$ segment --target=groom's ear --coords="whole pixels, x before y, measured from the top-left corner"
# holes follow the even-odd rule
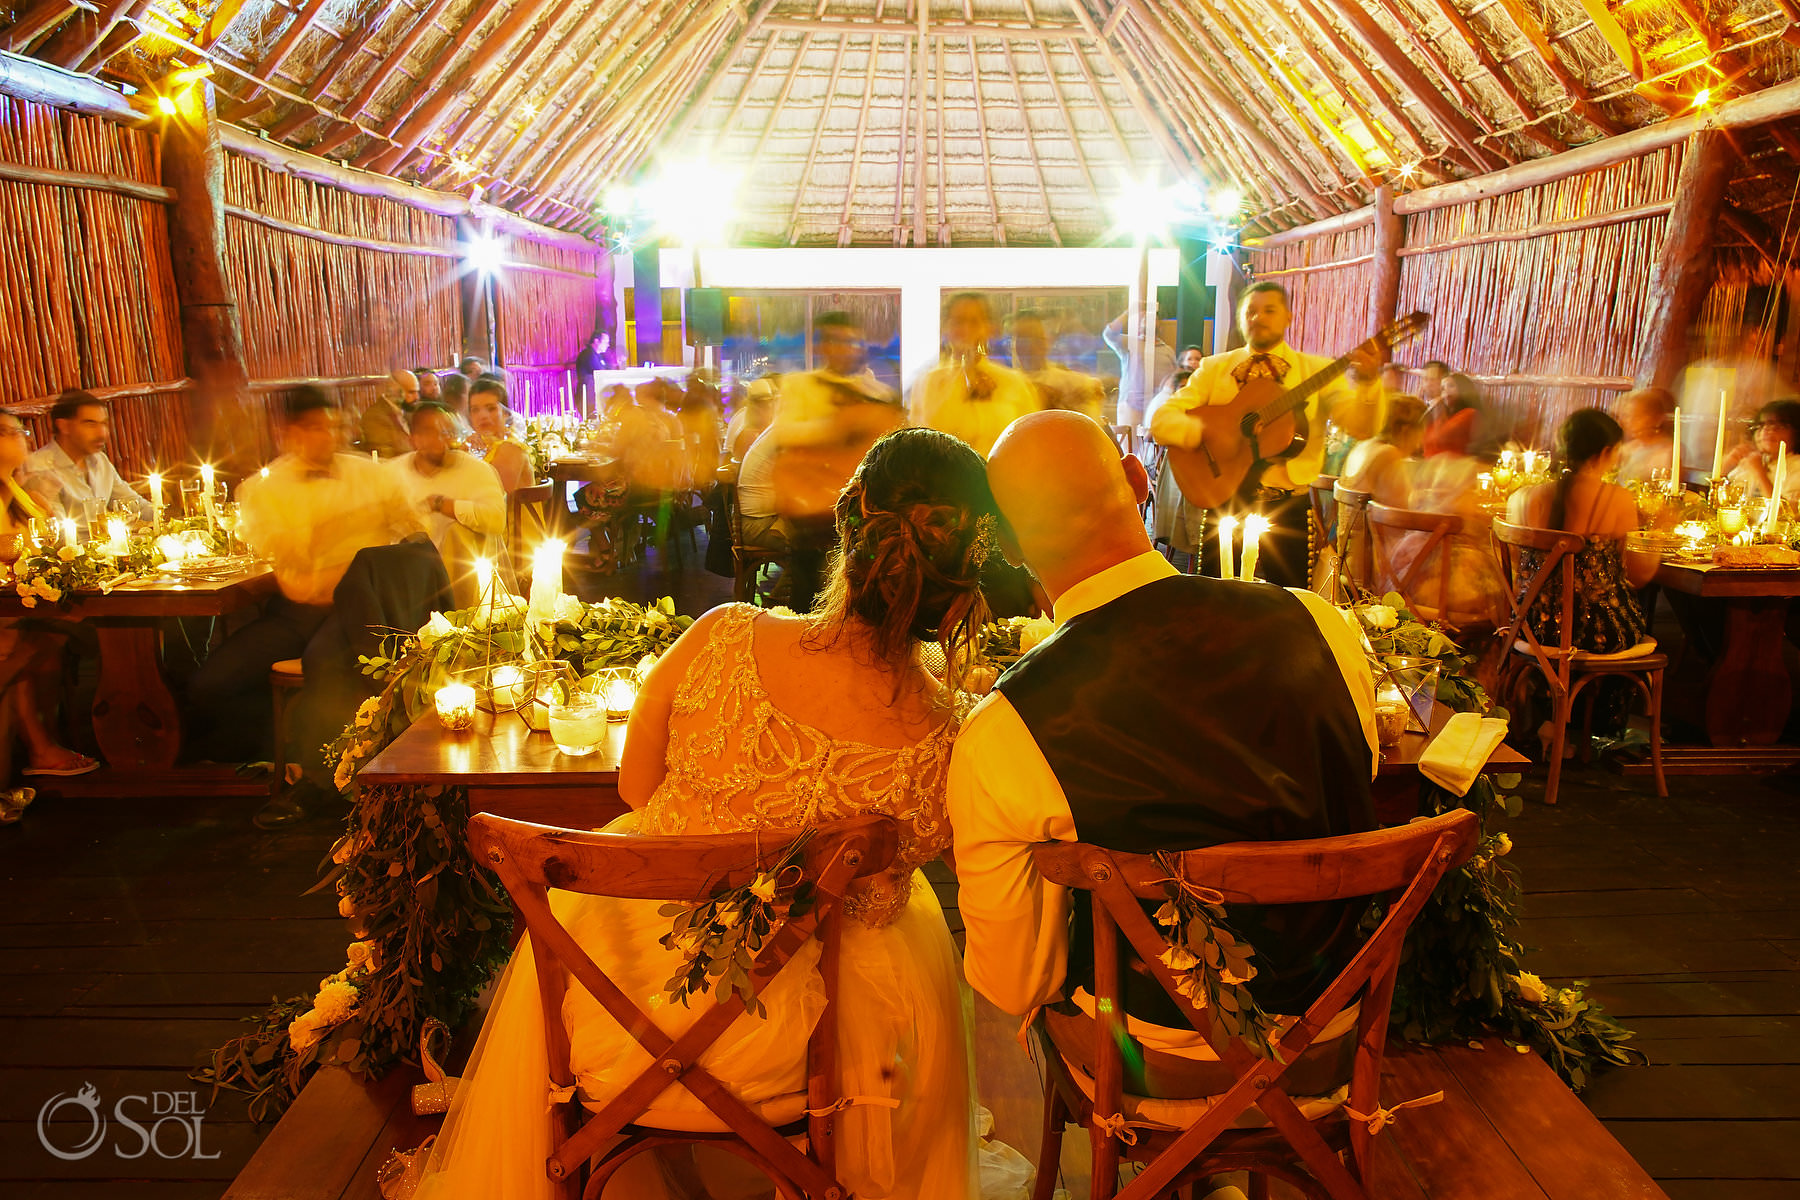
[[[1143,504],[1150,496],[1150,483],[1146,468],[1136,455],[1128,453],[1121,457],[1121,465],[1128,483],[1138,504]]]

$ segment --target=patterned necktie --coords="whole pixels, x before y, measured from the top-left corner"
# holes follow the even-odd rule
[[[1251,356],[1243,362],[1232,372],[1232,376],[1241,387],[1253,380],[1262,379],[1270,379],[1277,383],[1282,382],[1290,368],[1286,361],[1266,353],[1259,353]]]

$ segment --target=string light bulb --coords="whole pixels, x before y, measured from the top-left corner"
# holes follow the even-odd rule
[[[1710,88],[1702,88],[1694,95],[1690,108],[1697,110],[1706,106],[1710,101],[1712,93]]]
[[[1411,180],[1416,173],[1417,169],[1416,164],[1410,163],[1405,163],[1400,166],[1398,172],[1400,177],[1404,180]]]
[[[156,99],[156,104],[158,111],[165,115],[174,115],[178,112],[176,102],[168,95],[159,95]]]
[[[522,116],[528,120],[535,118],[538,114],[539,110],[538,106],[532,102],[528,101],[521,105],[520,110]]]

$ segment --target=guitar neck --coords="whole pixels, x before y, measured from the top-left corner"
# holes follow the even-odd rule
[[[1353,351],[1341,356],[1290,389],[1282,393],[1258,411],[1259,421],[1265,424],[1290,411],[1298,410],[1315,394],[1334,381],[1348,369]]]

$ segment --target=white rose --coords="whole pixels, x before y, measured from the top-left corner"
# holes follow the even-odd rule
[[[1494,847],[1494,856],[1499,857],[1507,855],[1514,845],[1508,834],[1502,833],[1496,836]]]
[[[1379,630],[1387,630],[1396,627],[1398,623],[1398,616],[1395,609],[1386,605],[1369,605],[1362,610],[1363,619],[1372,628]]]
[[[773,902],[777,892],[777,881],[773,875],[764,873],[758,875],[749,888],[751,893],[758,899],[766,903]]]
[[[1521,972],[1512,979],[1520,999],[1528,1003],[1541,1004],[1548,999],[1548,989],[1538,976],[1529,972]]]
[[[1185,946],[1172,945],[1159,956],[1164,965],[1177,972],[1185,972],[1198,965],[1200,960]]]
[[[440,639],[460,631],[458,627],[440,612],[433,611],[426,625],[419,630],[418,637],[421,649],[429,649]]]
[[[1055,627],[1052,619],[1040,617],[1029,621],[1020,627],[1019,644],[1021,653],[1027,652],[1043,642],[1054,632]]]

